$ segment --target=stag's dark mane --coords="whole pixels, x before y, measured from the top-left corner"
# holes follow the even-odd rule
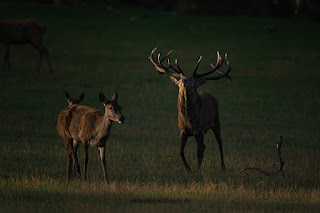
[[[180,87],[179,90],[177,107],[178,109],[178,122],[179,128],[189,132],[192,135],[196,134],[195,130],[199,129],[200,125],[200,120],[198,115],[201,110],[202,106],[202,101],[198,93],[195,88]]]

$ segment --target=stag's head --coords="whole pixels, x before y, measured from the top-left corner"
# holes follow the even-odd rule
[[[71,98],[68,92],[66,91],[65,93],[67,101],[68,101],[69,106],[75,105],[76,104],[80,104],[80,103],[84,97],[84,93],[80,93],[82,94],[77,98]]]
[[[125,119],[121,112],[121,107],[118,103],[118,93],[116,92],[115,91],[113,95],[111,101],[107,100],[105,96],[101,93],[99,93],[99,97],[100,101],[105,107],[105,116],[107,116],[107,118],[111,120],[119,123],[122,124],[124,123]]]
[[[154,53],[157,48],[154,48],[151,53],[149,57],[150,60],[155,67],[157,72],[161,74],[168,74],[172,82],[177,85],[181,89],[196,89],[200,86],[204,84],[208,80],[216,80],[224,78],[229,78],[229,81],[231,81],[231,77],[229,75],[231,68],[227,60],[227,69],[224,73],[217,71],[222,66],[224,62],[227,58],[227,53],[224,58],[221,58],[219,52],[217,52],[217,61],[215,66],[211,64],[212,68],[211,70],[205,73],[200,74],[196,73],[202,58],[202,56],[199,58],[192,76],[190,77],[185,76],[182,70],[178,64],[178,60],[176,58],[174,64],[171,64],[168,57],[172,52],[172,50],[167,53],[166,56],[161,59],[159,53],[156,60],[154,58]],[[217,76],[207,77],[214,72],[220,74]],[[167,59],[166,64],[163,64],[166,59]]]

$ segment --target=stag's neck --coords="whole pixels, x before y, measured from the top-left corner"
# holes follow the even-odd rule
[[[196,89],[193,88],[188,90],[185,88],[181,88],[179,89],[178,102],[178,115],[179,125],[180,129],[186,128],[187,129],[195,129],[199,127],[200,123],[200,113],[202,106],[201,98],[200,97]]]

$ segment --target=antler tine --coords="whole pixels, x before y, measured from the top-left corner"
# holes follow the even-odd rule
[[[178,70],[174,69],[173,70],[178,73],[176,73],[169,71],[170,70],[168,69],[173,67],[171,66],[168,68],[165,67],[162,63],[165,59],[172,51],[172,50],[168,52],[164,59],[160,60],[160,53],[159,53],[157,58],[158,60],[157,62],[154,60],[153,55],[157,47],[153,49],[149,57],[148,57],[151,62],[155,67],[157,72],[159,72],[161,74],[167,74],[174,77],[180,77],[180,74],[176,71]]]
[[[211,63],[211,65],[213,68],[213,69],[205,73],[201,74],[196,74],[195,77],[198,78],[204,77],[218,70],[223,64],[226,59],[227,58],[221,58],[219,51],[217,51],[217,61],[215,66],[214,67]]]
[[[157,64],[154,62],[153,58],[153,55],[155,51],[157,48],[156,46],[152,51],[149,57],[148,58],[150,59],[151,63],[155,65],[157,68]]]
[[[182,70],[178,64],[178,60],[176,58],[175,60],[175,64],[177,67],[179,71],[179,74],[180,72],[183,76],[184,74]]]
[[[196,72],[198,68],[202,58],[202,56],[200,56],[195,69],[193,73],[193,77],[197,76],[197,73]]]
[[[174,51],[172,50],[168,52],[166,56],[162,59],[161,58],[161,63]]]
[[[157,60],[158,58],[158,63],[162,66],[160,59],[160,53],[158,53]]]
[[[174,51],[172,50],[168,52],[166,56],[162,59],[160,61],[160,52],[158,55],[158,61],[162,68],[166,69],[167,70],[170,68],[176,72],[180,74],[181,73],[182,73],[181,71],[174,68],[170,63],[169,59],[168,58],[168,63],[169,67],[167,68],[161,63]]]
[[[167,62],[169,66],[169,68],[173,69],[175,72],[180,73],[180,71],[175,68],[175,67],[171,65],[170,61],[168,58]]]
[[[217,72],[221,75],[212,77],[206,77],[206,80],[216,80],[224,78],[228,78],[230,83],[231,81],[231,76],[229,76],[229,74],[231,70],[231,68],[229,64],[229,61],[227,61],[227,67],[228,65],[227,71],[223,73],[218,71]]]

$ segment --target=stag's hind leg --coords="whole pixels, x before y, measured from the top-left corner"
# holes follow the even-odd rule
[[[185,158],[184,151],[187,140],[189,136],[187,133],[183,132],[181,132],[180,135],[180,140],[181,144],[180,149],[180,155],[183,161],[185,167],[187,171],[190,171],[190,167]]]
[[[223,149],[222,141],[221,136],[220,128],[220,124],[218,123],[215,128],[212,128],[213,132],[214,132],[216,140],[217,140],[219,147],[220,154],[221,160],[221,169],[224,170],[226,169],[225,166],[224,162]]]

